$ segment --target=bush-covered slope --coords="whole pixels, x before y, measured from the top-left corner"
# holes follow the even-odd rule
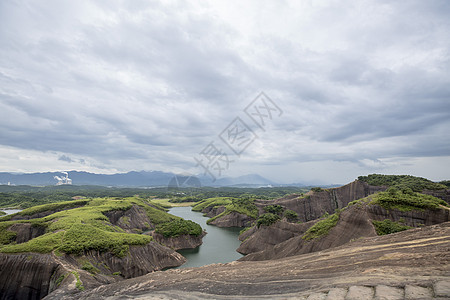
[[[202,231],[200,225],[169,214],[151,203],[136,197],[122,199],[115,199],[101,198],[54,203],[28,208],[16,214],[0,218],[0,252],[7,253],[32,252],[46,253],[55,250],[69,254],[81,254],[87,251],[92,250],[103,252],[110,252],[119,257],[125,256],[128,252],[130,245],[144,245],[153,240],[151,236],[127,232],[119,226],[112,224],[107,215],[115,211],[126,211],[135,206],[144,211],[148,219],[147,229],[156,228],[161,231],[168,237],[183,234],[201,235]],[[21,243],[17,242],[16,236],[23,226],[29,226],[31,231],[34,228],[43,228],[43,234]],[[172,228],[171,223],[176,224],[176,231]],[[127,218],[122,218],[122,222],[128,222]],[[46,216],[39,217],[40,213]]]
[[[440,190],[448,187],[444,184],[433,182],[425,178],[408,175],[391,175],[375,174],[371,174],[367,176],[359,176],[358,180],[365,182],[373,186],[392,186],[396,187],[400,189],[409,188],[416,192],[421,192],[426,189],[429,190]]]

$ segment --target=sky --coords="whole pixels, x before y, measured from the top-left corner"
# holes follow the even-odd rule
[[[154,170],[221,177],[258,174],[278,183],[345,183],[370,173],[407,174],[438,180],[450,179],[450,0],[434,0],[274,1],[72,1],[54,0],[36,1],[0,1],[0,172],[38,172],[75,170],[109,174],[119,172]]]

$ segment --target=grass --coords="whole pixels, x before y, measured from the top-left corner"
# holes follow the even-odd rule
[[[164,198],[166,199],[153,199],[152,198],[151,203],[155,203],[160,205],[166,208],[177,207],[185,207],[192,206],[198,203],[199,202],[181,202],[179,203],[169,202],[170,199],[168,198]]]
[[[259,217],[256,224],[257,224],[258,229],[261,225],[268,226],[269,226],[275,223],[282,218],[278,215],[273,213],[265,213],[260,216]]]
[[[204,209],[208,207],[212,207],[225,206],[231,204],[232,204],[232,198],[228,197],[213,197],[215,198],[210,198],[203,200],[197,204],[193,206],[192,211],[200,212]]]
[[[61,284],[64,280],[69,274],[69,273],[62,275],[57,279],[55,283],[57,285],[55,286],[60,286]]]
[[[306,240],[310,240],[324,236],[328,234],[331,229],[335,226],[339,220],[340,213],[338,212],[332,215],[331,215],[325,219],[320,221],[308,229],[303,236],[302,239]]]
[[[386,219],[382,221],[378,221],[372,220],[372,222],[378,235],[384,235],[398,232],[403,231],[409,229],[413,228],[412,227],[400,224],[401,223],[390,221],[392,220]]]
[[[117,200],[102,198],[86,200],[71,201],[40,206],[24,210],[25,214],[30,214],[57,209],[68,208],[73,208],[54,213],[43,218],[28,220],[0,222],[1,243],[0,252],[8,253],[31,252],[46,253],[56,250],[67,253],[80,254],[84,251],[92,250],[105,251],[110,251],[117,256],[122,257],[127,253],[130,245],[143,245],[149,243],[153,238],[143,235],[124,233],[120,227],[112,225],[104,214],[105,212],[113,210],[125,210],[131,208],[133,204],[143,204],[132,198]],[[11,243],[16,233],[7,230],[13,223],[28,223],[34,226],[47,226],[47,233],[24,243],[18,244]],[[157,209],[149,208],[152,212]]]
[[[153,240],[151,236],[139,234],[127,233],[121,228],[110,223],[105,214],[110,211],[127,210],[136,205],[143,208],[151,222],[155,226],[166,236],[176,236],[183,234],[201,235],[202,231],[200,225],[169,214],[162,209],[158,204],[153,204],[137,197],[131,197],[122,199],[98,198],[87,200],[70,201],[38,206],[24,210],[25,214],[32,215],[40,212],[56,210],[61,210],[45,217],[29,220],[7,221],[0,221],[0,252],[11,253],[31,252],[46,253],[54,251],[60,254],[64,253],[80,255],[86,251],[93,250],[103,252],[110,252],[119,258],[127,255],[130,245],[144,245]],[[25,243],[14,244],[16,233],[8,230],[10,226],[16,223],[30,223],[34,226],[41,226],[46,227],[46,233]],[[130,222],[126,216],[121,220],[125,223]]]
[[[84,291],[85,289],[81,280],[78,272],[74,271],[70,272],[76,277],[76,288],[81,291]]]
[[[429,209],[436,209],[441,207],[439,206],[450,206],[446,202],[438,198],[432,196],[419,193],[408,190],[401,191],[391,187],[385,192],[381,192],[373,195],[373,201],[370,203],[379,205],[388,210],[392,209],[396,209],[402,211],[420,210]]]
[[[73,201],[66,201],[64,202],[47,204],[35,206],[25,209],[22,211],[18,213],[18,215],[27,216],[32,215],[43,212],[49,211],[53,211],[66,209],[70,209],[76,207],[82,206],[87,204],[89,200],[77,200]]]
[[[100,270],[94,266],[88,261],[84,262],[81,268],[82,269],[87,271],[94,275],[100,272]]]
[[[379,186],[393,186],[399,188],[409,188],[416,192],[420,192],[426,189],[431,190],[441,190],[446,188],[446,185],[439,183],[433,182],[429,180],[424,178],[407,175],[389,175],[375,174],[371,174],[367,176],[359,176],[358,180],[366,182],[370,185]]]
[[[179,219],[174,221],[157,225],[155,231],[157,233],[161,234],[166,237],[176,237],[182,235],[189,235],[200,236],[203,231],[200,225],[190,220]]]

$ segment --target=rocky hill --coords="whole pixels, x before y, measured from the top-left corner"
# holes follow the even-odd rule
[[[340,209],[346,206],[351,201],[362,198],[377,192],[386,190],[387,186],[372,186],[362,181],[357,180],[342,187],[327,189],[320,189],[315,192],[310,192],[304,195],[294,194],[282,198],[271,200],[263,200],[241,199],[239,200],[222,197],[207,199],[194,206],[193,211],[200,211],[211,218],[207,223],[221,227],[248,227],[255,223],[259,215],[264,214],[264,207],[271,205],[279,205],[296,213],[299,221],[305,222],[317,219],[325,213],[333,213],[336,209]]]
[[[177,269],[152,273],[139,277],[103,286],[76,295],[52,293],[46,297],[47,300],[60,299],[217,299],[358,299],[450,299],[450,276],[448,267],[450,260],[450,222],[440,224],[414,229],[388,235],[362,238],[332,249],[275,260],[265,261],[247,261],[210,265],[199,268]]]
[[[447,203],[435,197],[412,192],[408,194],[391,189],[387,192],[383,192],[351,202],[348,206],[332,215],[316,220],[300,224],[292,223],[282,220],[268,226],[255,226],[240,237],[243,242],[237,251],[243,254],[248,254],[240,260],[269,260],[330,249],[360,238],[387,234],[412,228],[432,225],[450,221],[450,210]]]
[[[201,244],[204,233],[199,225],[191,221],[187,221],[169,214],[156,204],[139,198],[116,199],[98,198],[56,203],[33,207],[16,214],[0,217],[0,299],[40,299],[52,291],[63,288],[67,291],[76,292],[103,284],[143,275],[150,272],[180,265],[186,261],[184,257],[177,253],[173,249],[194,248]]]

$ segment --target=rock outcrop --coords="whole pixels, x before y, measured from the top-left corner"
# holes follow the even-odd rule
[[[388,219],[395,222],[401,221],[403,225],[415,227],[421,226],[438,224],[450,221],[450,210],[447,208],[420,210],[402,211],[394,209],[389,211],[380,206],[364,203],[348,206],[341,212],[337,224],[329,230],[326,235],[309,240],[304,238],[305,231],[317,221],[311,221],[304,224],[302,228],[298,227],[297,235],[293,232],[295,236],[280,243],[273,245],[271,243],[261,242],[267,240],[269,241],[273,240],[272,231],[271,227],[274,227],[277,231],[278,222],[267,228],[263,227],[253,233],[254,239],[250,236],[247,240],[242,243],[239,250],[249,254],[239,260],[243,261],[260,260],[270,260],[325,250],[343,245],[351,241],[365,237],[377,236],[372,220],[381,221]],[[250,253],[251,250],[257,250],[266,247],[258,252]]]
[[[152,272],[182,265],[187,260],[173,249],[196,248],[202,241],[202,236],[185,235],[171,238],[156,238],[152,241],[139,245],[133,244],[127,245],[114,255],[114,248],[100,249],[104,251],[95,251],[90,248],[83,250],[81,255],[71,254],[64,254],[55,250],[46,254],[29,253],[17,254],[6,254],[0,253],[0,299],[41,299],[49,293],[54,291],[54,295],[78,293],[84,288],[91,289],[103,284],[111,283],[116,281],[139,276]],[[104,221],[103,225],[108,226],[116,225],[126,232],[131,233],[140,233],[155,228],[144,208],[138,205],[133,205],[128,210],[111,210],[104,213],[109,219],[110,223]],[[20,221],[7,226],[6,230],[15,233],[12,237],[17,245],[28,242],[45,234],[48,225],[44,222],[30,222]],[[17,215],[13,218],[25,219],[49,215],[50,210],[29,216]],[[164,241],[165,246],[158,242]]]
[[[351,201],[363,198],[377,192],[386,190],[387,187],[383,186],[371,186],[364,182],[357,180],[341,187],[328,189],[317,192],[310,192],[303,196],[294,197],[290,196],[270,201],[259,201],[255,203],[261,207],[268,205],[280,205],[288,209],[295,211],[298,215],[299,221],[306,222],[320,218],[325,213],[333,214],[336,209],[341,209],[347,206]]]
[[[128,232],[133,233],[137,230],[145,231],[150,229],[154,229],[155,225],[151,222],[143,208],[137,205],[133,205],[131,208],[125,211],[119,210],[115,210],[106,212],[105,214],[109,219],[112,224],[120,227]]]
[[[42,298],[52,291],[51,287],[53,279],[58,277],[65,272],[63,267],[55,261],[51,255],[45,254],[26,253],[22,254],[12,255],[0,254],[0,299],[29,299],[33,300]]]
[[[175,250],[188,249],[193,249],[201,245],[202,243],[202,239],[206,234],[206,232],[203,232],[203,234],[199,236],[187,235],[182,235],[175,237],[165,237],[161,234],[156,233],[152,231],[152,235],[155,241],[165,246]]]
[[[34,253],[16,254],[0,254],[0,300],[7,299],[41,299],[49,293],[60,288],[66,293],[74,293],[81,291],[73,286],[59,285],[63,282],[56,283],[61,276],[67,276],[75,272],[80,276],[79,282],[87,289],[91,289],[103,284],[114,282],[122,278],[130,278],[140,276],[152,272],[182,265],[186,260],[182,255],[155,242],[151,242],[144,246],[131,246],[128,255],[122,258],[117,257],[108,252],[89,251],[81,256],[66,255],[59,257],[53,254],[38,254]],[[99,269],[100,273],[94,275],[82,269],[86,261]],[[113,274],[120,274],[120,276],[113,276]]]
[[[46,227],[32,224],[28,223],[16,223],[9,227],[9,230],[16,233],[16,235],[14,239],[14,242],[19,243],[23,243],[28,241],[36,237],[43,235],[46,231]]]
[[[219,227],[246,227],[251,226],[255,219],[252,218],[244,214],[243,214],[236,212],[230,212],[230,213],[218,218],[211,222],[208,223],[211,225],[215,225]]]
[[[243,242],[236,251],[244,255],[265,250],[292,238],[296,236],[301,235],[306,232],[306,230],[318,221],[313,221],[306,223],[299,224],[297,223],[290,223],[283,220],[278,222],[277,222],[271,226],[262,226],[259,228],[255,226],[240,235],[239,239]]]
[[[61,299],[241,299],[418,299],[450,299],[450,276],[448,272],[450,239],[450,222],[409,230],[389,235],[363,238],[332,249],[270,261],[249,261],[210,265],[199,268],[178,269],[151,273],[144,276],[106,285],[74,296],[70,295],[47,296],[46,300]]]

